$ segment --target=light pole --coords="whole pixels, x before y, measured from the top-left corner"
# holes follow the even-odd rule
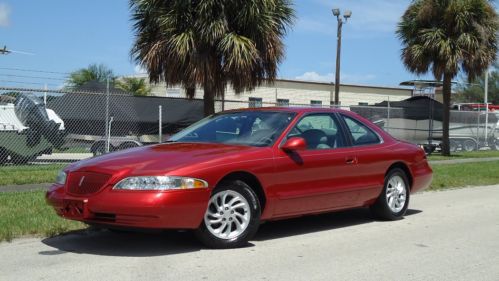
[[[350,18],[352,14],[353,13],[349,10],[345,10],[344,14],[342,19],[340,9],[336,8],[335,7],[332,11],[333,15],[337,17],[337,47],[336,60],[335,83],[334,104],[339,106],[339,97],[340,75],[340,69],[341,47],[341,36],[342,28],[343,24],[347,22],[348,18]],[[331,96],[331,104],[333,100]]]

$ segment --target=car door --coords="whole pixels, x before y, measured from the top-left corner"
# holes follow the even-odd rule
[[[333,209],[351,205],[357,199],[358,195],[351,187],[350,183],[355,177],[355,171],[356,161],[351,148],[347,146],[347,142],[336,115],[332,113],[317,113],[303,116],[288,134],[286,139],[293,137],[303,137],[307,143],[307,150],[288,152],[278,148],[275,153],[275,183],[269,191],[276,199],[274,211],[274,216],[285,216]]]
[[[340,120],[344,125],[346,136],[349,139],[352,146],[352,154],[356,159],[355,181],[350,182],[353,188],[359,191],[358,203],[361,205],[378,196],[384,183],[384,175],[387,168],[390,164],[385,155],[390,152],[384,143],[382,138],[374,130],[354,117],[346,114],[339,114]]]

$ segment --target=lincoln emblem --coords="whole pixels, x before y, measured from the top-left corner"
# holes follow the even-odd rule
[[[78,186],[81,187],[83,182],[85,178],[85,176],[81,177],[81,178],[79,182]]]

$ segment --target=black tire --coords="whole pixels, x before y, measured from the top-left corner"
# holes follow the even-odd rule
[[[386,176],[384,181],[384,185],[383,189],[381,193],[374,204],[370,207],[371,211],[375,217],[384,220],[396,220],[401,219],[404,215],[408,207],[410,199],[410,188],[406,173],[402,169],[394,168],[389,171]],[[390,180],[395,177],[401,178],[404,184],[405,194],[405,199],[404,204],[401,210],[396,212],[391,209],[388,202],[387,197],[387,189],[389,188],[389,184]]]
[[[11,155],[11,161],[13,164],[20,165],[24,165],[35,160],[37,156],[29,156],[25,157],[17,155]]]
[[[450,152],[456,152],[459,145],[455,140],[449,140],[449,148]]]
[[[468,140],[464,140],[462,144],[462,150],[467,152],[471,152],[477,150],[477,143],[474,141],[470,139],[466,139]]]
[[[8,155],[7,151],[3,148],[0,147],[0,165],[2,165],[6,163],[8,159]]]
[[[210,248],[221,249],[235,248],[245,246],[257,231],[260,223],[261,207],[257,196],[253,190],[244,182],[239,180],[233,181],[225,181],[219,184],[219,186],[215,188],[210,198],[214,198],[218,194],[223,192],[232,191],[237,193],[243,197],[249,205],[248,207],[250,216],[246,229],[242,233],[235,237],[228,239],[224,239],[217,237],[211,233],[206,224],[205,219],[205,215],[199,228],[195,232],[195,236],[206,246]],[[207,208],[207,212],[210,207],[211,203]]]
[[[490,148],[493,150],[499,150],[499,139],[495,140],[493,140],[489,143],[491,143]]]
[[[107,153],[106,152],[105,143],[103,142],[99,142],[101,143],[96,144],[92,150],[93,155],[95,156],[99,156]],[[113,150],[113,148],[110,144],[110,152],[114,151]]]
[[[123,150],[133,148],[135,148],[139,146],[138,144],[131,142],[126,142],[128,143],[124,143],[118,146],[119,147],[115,150]]]

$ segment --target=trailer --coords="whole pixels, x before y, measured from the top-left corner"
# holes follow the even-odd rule
[[[443,104],[429,97],[421,96],[416,96],[402,101],[392,102],[385,101],[370,107],[352,106],[351,110],[369,119],[377,124],[394,137],[417,144],[425,148],[429,152],[439,148],[442,141],[443,129],[442,123],[443,115]],[[488,118],[488,122],[485,122],[485,112],[473,111],[451,111],[449,126],[449,142],[451,151],[473,151],[485,147],[492,149],[498,149],[499,125],[498,121],[499,117],[496,113],[489,113]]]

